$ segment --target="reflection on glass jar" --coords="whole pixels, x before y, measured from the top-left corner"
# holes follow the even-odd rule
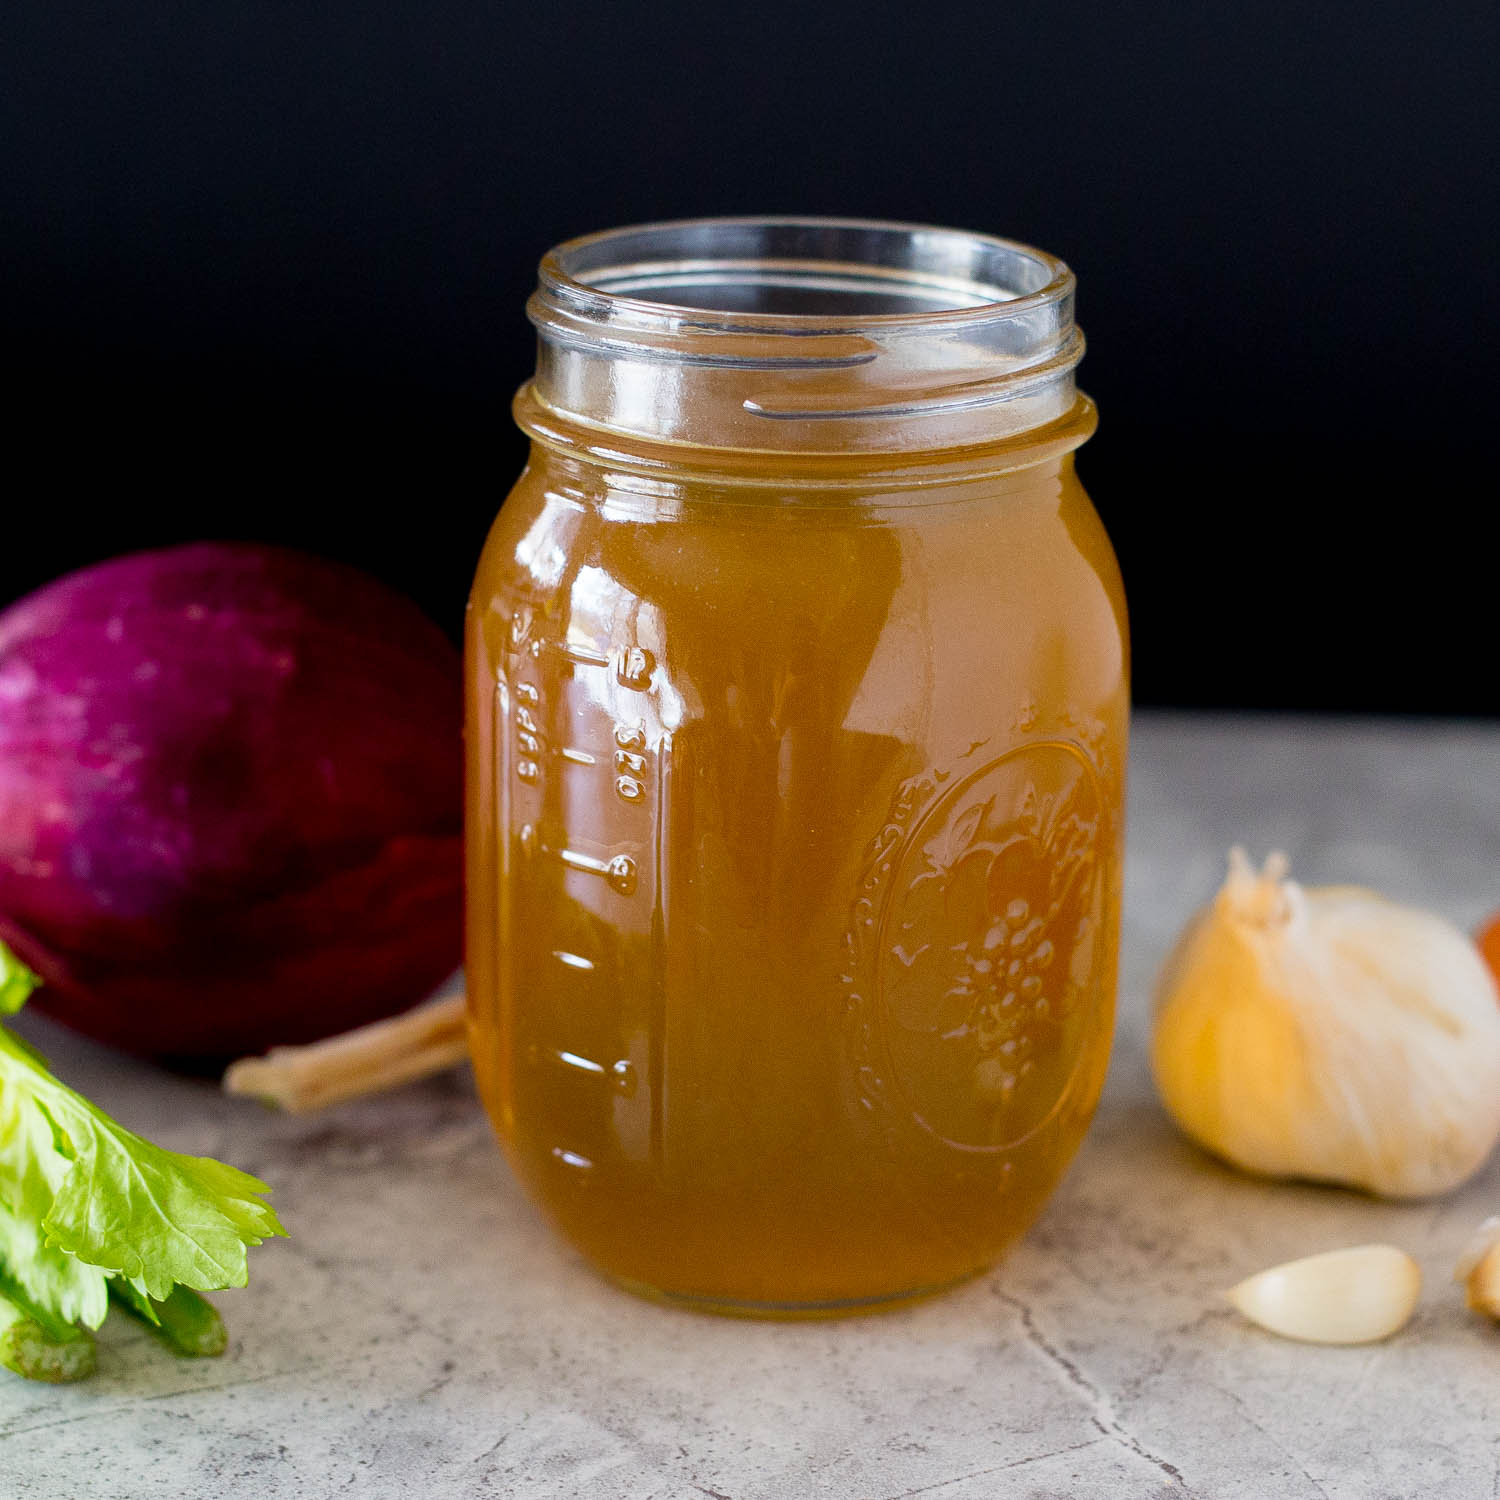
[[[728,1312],[840,1312],[929,1292],[988,1267],[1032,1222],[1078,1146],[1102,1085],[1110,1039],[1119,920],[1127,671],[1123,597],[1112,551],[1072,465],[1095,415],[1072,381],[1080,350],[1067,268],[1044,254],[980,235],[843,221],[758,220],[647,226],[568,243],[548,255],[530,311],[541,335],[537,375],[515,403],[533,458],[498,517],[478,569],[469,611],[469,979],[475,1075],[518,1176],[561,1231],[599,1268],[633,1289]]]

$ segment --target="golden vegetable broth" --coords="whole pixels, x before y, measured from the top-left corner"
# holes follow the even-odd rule
[[[934,1290],[985,1267],[1030,1224],[1076,1149],[1102,1085],[1112,1020],[1127,689],[1121,588],[1109,544],[1064,452],[1088,433],[1092,412],[1082,402],[1067,426],[1013,447],[1009,471],[980,478],[911,463],[905,489],[872,481],[870,459],[820,460],[817,486],[735,486],[722,478],[648,478],[605,470],[542,446],[502,511],[479,566],[469,615],[469,988],[476,1078],[521,1181],[571,1241],[603,1270],[635,1286],[726,1308],[818,1311]],[[764,474],[766,455],[744,455],[746,477]]]

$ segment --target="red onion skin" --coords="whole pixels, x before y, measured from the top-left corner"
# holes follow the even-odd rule
[[[196,1067],[330,1034],[417,1003],[461,962],[462,673],[458,651],[412,603],[357,570],[291,551],[252,544],[204,543],[119,558],[61,578],[0,613],[0,937],[45,980],[35,1004],[82,1032],[131,1051]]]

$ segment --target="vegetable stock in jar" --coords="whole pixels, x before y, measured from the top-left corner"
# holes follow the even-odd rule
[[[1124,601],[1114,556],[1072,460],[1096,420],[1072,375],[1082,350],[1068,268],[1040,251],[981,235],[855,220],[699,220],[612,231],[561,245],[546,257],[529,312],[539,331],[538,372],[515,401],[533,456],[497,519],[477,570],[468,616],[468,967],[473,1060],[480,1090],[520,1180],[565,1236],[601,1270],[633,1290],[724,1312],[789,1316],[847,1312],[932,1292],[987,1268],[1034,1220],[1079,1145],[1103,1082],[1111,1034],[1118,939],[1128,692]]]

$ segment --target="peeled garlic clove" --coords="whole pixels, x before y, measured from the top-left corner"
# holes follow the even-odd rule
[[[1454,1280],[1465,1286],[1468,1307],[1500,1321],[1500,1217],[1489,1217],[1482,1223],[1455,1268]]]
[[[1390,1245],[1370,1244],[1310,1256],[1273,1267],[1243,1281],[1228,1292],[1229,1299],[1248,1319],[1283,1337],[1308,1342],[1343,1345],[1367,1343],[1387,1338],[1406,1324],[1415,1309],[1421,1286],[1421,1272],[1413,1258]]]
[[[1232,1164],[1260,1174],[1337,1182],[1393,1197],[1419,1197],[1447,1191],[1475,1173],[1500,1137],[1500,994],[1474,943],[1445,920],[1350,886],[1305,890],[1288,878],[1285,856],[1273,854],[1258,873],[1236,848],[1223,889],[1184,931],[1158,982],[1151,1046],[1152,1070],[1164,1105],[1187,1135]]]

